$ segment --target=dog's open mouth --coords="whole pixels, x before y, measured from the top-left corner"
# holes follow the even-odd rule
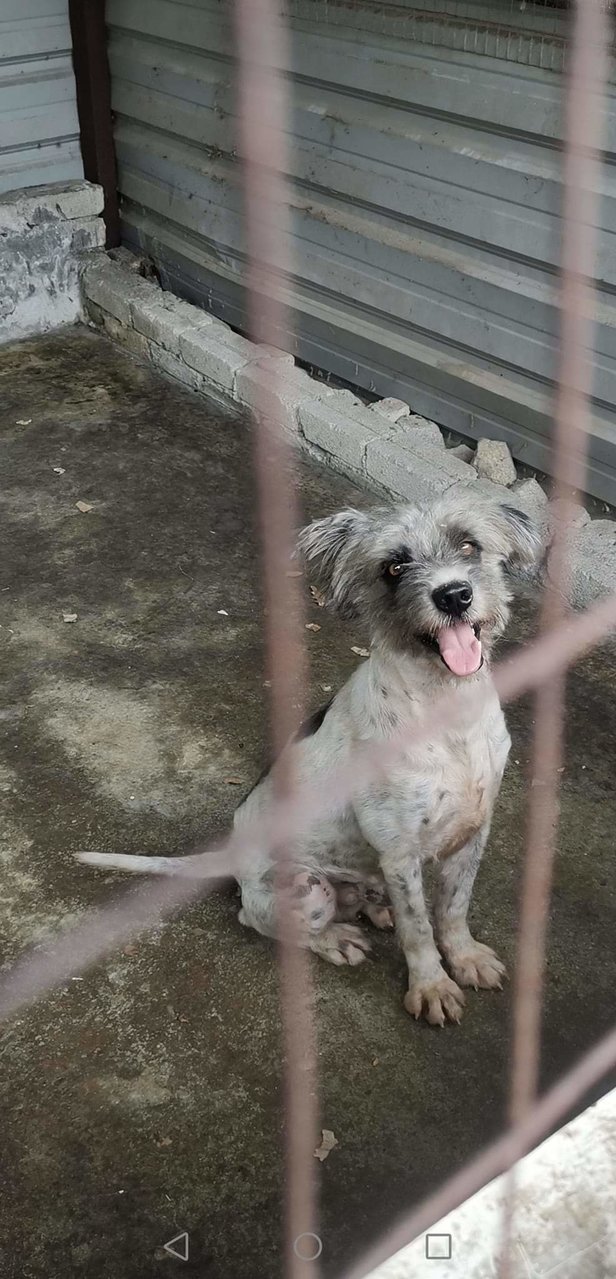
[[[442,661],[453,674],[459,677],[475,674],[481,668],[483,661],[481,641],[481,626],[477,623],[473,624],[459,620],[441,629],[436,636],[420,636],[422,642],[439,653]]]

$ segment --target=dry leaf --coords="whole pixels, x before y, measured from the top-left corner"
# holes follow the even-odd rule
[[[138,947],[133,944],[127,944],[123,949],[123,954],[128,956],[132,956],[138,953]]]
[[[63,613],[63,621],[66,623],[73,623],[77,621],[78,614],[74,613]]]
[[[86,513],[92,510],[92,504],[82,501],[77,501],[76,506],[79,511],[83,513]]]
[[[28,425],[32,423],[32,419],[18,419],[16,422],[17,425],[22,426]]]
[[[155,1142],[158,1147],[167,1147],[172,1144],[172,1140],[169,1136],[166,1136]]]
[[[329,1155],[333,1149],[339,1145],[332,1130],[322,1130],[322,1139],[320,1144],[313,1153],[322,1163]]]
[[[307,623],[304,628],[311,631],[316,632],[320,631],[321,627],[319,624],[313,623]]]
[[[235,776],[231,776],[224,779],[225,784],[232,785],[242,785],[244,779],[240,777]]]
[[[53,468],[54,473],[61,475],[65,473],[65,468],[58,466],[54,467]]]
[[[351,651],[355,654],[362,657],[366,658],[370,656],[370,651],[362,647],[356,646],[351,646]]]
[[[379,1064],[379,1058],[377,1057],[375,1057],[372,1062],[372,1066],[375,1067]]]
[[[329,692],[332,691],[332,686],[328,684],[321,684],[320,686],[321,690],[325,692]]]
[[[220,609],[218,610],[217,611],[218,615],[227,616],[229,616],[228,612],[224,609]]]
[[[318,606],[323,607],[326,602],[326,597],[324,593],[314,586],[310,586],[310,593]]]

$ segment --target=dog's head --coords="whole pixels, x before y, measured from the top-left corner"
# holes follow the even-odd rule
[[[441,672],[461,677],[475,674],[489,655],[495,638],[504,631],[512,595],[510,571],[528,569],[536,560],[540,546],[539,536],[528,516],[514,507],[475,497],[470,489],[467,497],[443,498],[427,508],[404,507],[368,511],[346,510],[308,525],[300,534],[299,547],[328,600],[343,617],[360,617],[376,642],[429,658]]]

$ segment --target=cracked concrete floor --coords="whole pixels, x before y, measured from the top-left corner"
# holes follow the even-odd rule
[[[73,863],[77,847],[169,852],[225,830],[242,784],[250,785],[264,760],[264,693],[249,439],[238,416],[167,383],[87,330],[71,330],[4,349],[0,355],[0,655],[1,937],[5,963],[53,930],[65,928],[114,891],[109,881]],[[184,1271],[209,1279],[259,1279],[280,1274],[281,1113],[278,993],[272,946],[238,925],[235,894],[226,892],[200,903],[10,1020],[0,1037],[2,1110],[0,1268],[3,1278],[156,1279],[173,1265],[160,1246],[180,1230],[189,1231],[192,1256]],[[357,971],[338,971],[314,960],[322,1122],[340,1142],[321,1169],[323,1268],[332,1279],[367,1240],[501,1129],[509,1060],[510,995],[470,994],[463,1025],[440,1032],[412,1022],[402,1010],[403,964],[392,939],[378,936],[374,962]],[[614,663],[606,648],[581,663],[570,678],[559,856],[552,910],[543,1039],[543,1084],[553,1079],[609,1026],[614,1009]],[[526,701],[508,712],[515,745],[472,910],[477,932],[513,961],[532,711]],[[366,638],[309,605],[322,630],[307,634],[312,664],[312,705],[319,703],[322,684],[338,686],[357,660],[350,648]],[[300,462],[301,500],[309,517],[367,497],[306,458]],[[527,606],[513,636],[532,633],[532,611]]]

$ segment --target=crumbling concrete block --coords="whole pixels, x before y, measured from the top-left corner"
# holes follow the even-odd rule
[[[84,268],[82,275],[82,288],[85,296],[86,308],[88,303],[92,302],[127,326],[132,326],[132,308],[139,303],[155,302],[160,292],[160,288],[157,284],[129,271],[126,267],[119,263],[111,261],[105,254],[89,261]]]
[[[512,506],[517,506],[527,514],[536,524],[541,531],[547,530],[548,524],[548,498],[536,479],[528,478],[517,482],[510,490],[510,501]]]
[[[391,432],[392,422],[386,416],[374,413],[348,391],[335,391],[327,400],[315,399],[302,403],[299,408],[300,430],[308,442],[318,447],[334,459],[337,465],[348,466],[355,475],[363,472],[367,443]]]
[[[467,464],[472,464],[474,456],[474,449],[463,443],[448,450],[451,454]]]
[[[142,295],[131,301],[130,308],[131,319],[135,329],[151,341],[156,343],[177,356],[180,355],[180,338],[185,334],[189,335],[203,328],[217,326],[224,332],[227,328],[207,313],[170,294],[159,289],[156,295]]]
[[[480,477],[509,488],[515,482],[517,475],[508,445],[502,441],[485,439],[478,441],[474,459],[474,465]]]
[[[235,379],[234,397],[257,414],[261,414],[271,422],[281,428],[294,439],[298,437],[300,406],[305,403],[331,399],[337,392],[333,389],[317,382],[301,369],[281,365],[277,359],[260,360],[242,367]]]
[[[587,607],[595,600],[616,591],[616,522],[609,520],[593,520],[573,531],[570,546],[570,598],[576,607]]]
[[[365,453],[365,472],[367,477],[397,497],[415,504],[428,503],[455,486],[475,486],[477,479],[475,471],[458,460],[450,457],[446,450],[436,456],[404,447],[398,437],[368,441]]]
[[[368,406],[372,411],[376,412],[386,417],[394,423],[398,422],[401,418],[408,418],[410,415],[410,406],[403,401],[394,397],[389,397],[372,403]]]
[[[420,416],[413,414],[400,420],[392,437],[400,440],[402,447],[424,453],[446,453],[443,437],[436,423]]]
[[[185,361],[163,348],[153,344],[149,344],[152,364],[161,372],[194,391],[207,393],[208,387],[206,379],[198,372],[187,365]]]

